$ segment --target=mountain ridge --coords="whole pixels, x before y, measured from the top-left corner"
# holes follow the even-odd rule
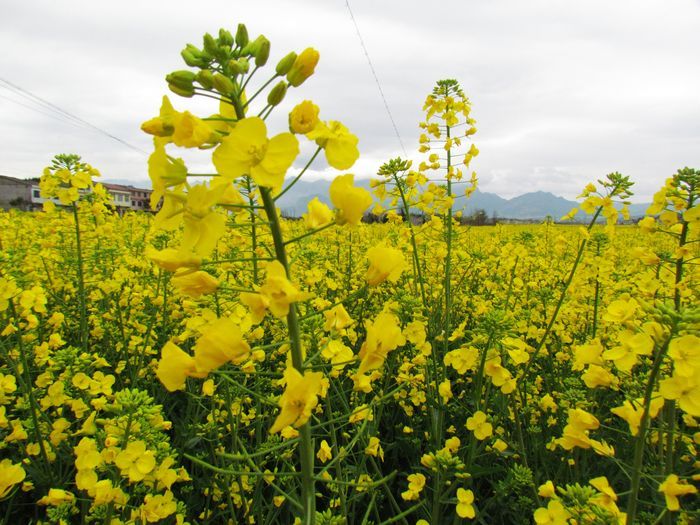
[[[457,198],[453,207],[454,211],[462,211],[464,215],[470,215],[481,209],[490,217],[496,217],[501,219],[540,220],[550,217],[556,220],[567,214],[573,207],[579,207],[579,203],[543,190],[528,192],[508,199],[491,192],[483,192],[477,188],[469,199]],[[306,212],[308,202],[315,197],[326,204],[330,205],[329,188],[332,181],[323,179],[312,181],[299,181],[276,203],[284,215],[297,218]],[[149,180],[106,179],[104,182],[129,185],[145,188],[151,188]],[[630,205],[630,217],[635,218],[644,217],[649,202]],[[355,179],[355,185],[370,190],[370,179]]]

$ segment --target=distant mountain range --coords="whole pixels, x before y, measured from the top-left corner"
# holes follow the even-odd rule
[[[549,216],[556,220],[566,214],[574,207],[578,207],[578,203],[550,193],[541,191],[531,192],[509,199],[505,199],[494,193],[484,192],[477,189],[469,199],[461,198],[457,199],[454,206],[455,211],[461,210],[465,215],[469,215],[478,210],[483,210],[490,217],[496,217],[504,219],[525,219],[541,220]],[[278,206],[283,213],[288,216],[300,216],[307,211],[307,203],[315,197],[330,206],[329,191],[331,180],[317,180],[315,181],[300,181],[277,202]],[[108,179],[104,182],[131,185],[144,188],[150,188],[150,181],[132,181],[121,179]],[[643,217],[650,203],[630,205],[630,217]],[[355,184],[369,190],[369,179],[356,179]]]

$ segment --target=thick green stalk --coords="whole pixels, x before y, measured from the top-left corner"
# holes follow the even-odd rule
[[[657,354],[652,366],[648,381],[646,385],[643,404],[643,409],[638,432],[636,437],[630,489],[630,497],[627,507],[627,523],[631,524],[635,522],[637,511],[637,506],[641,479],[646,437],[650,419],[649,415],[651,398],[655,389],[656,381],[659,372],[670,343],[670,337]]]
[[[424,313],[427,313],[427,304],[420,260],[418,254],[418,250],[412,223],[410,217],[410,209],[403,190],[397,175],[394,172],[393,176],[396,186],[399,190],[406,222],[407,222],[409,229],[412,247],[412,251],[414,271],[414,280],[418,280],[418,285],[420,289],[421,296]]]
[[[300,444],[299,451],[301,468],[302,498],[302,525],[314,525],[316,510],[314,470],[314,451],[311,433],[311,423],[308,422],[299,428],[300,438]],[[265,187],[259,187],[261,197],[273,240],[276,258],[283,267],[288,278],[290,277],[289,265],[280,223],[271,190]],[[296,304],[292,303],[287,316],[287,321],[293,367],[303,374],[303,358],[299,323]],[[239,119],[245,118],[245,107],[239,97],[233,97],[232,101],[236,114]]]
[[[53,471],[46,451],[45,442],[42,436],[37,414],[40,409],[39,405],[34,395],[33,385],[30,373],[29,364],[26,354],[26,349],[22,338],[22,334],[19,329],[16,334],[20,357],[23,377],[21,384],[26,391],[28,399],[35,437],[39,446],[40,454],[50,482],[53,483]],[[18,320],[17,312],[12,302],[10,302],[10,310],[14,318]]]
[[[84,352],[88,351],[87,315],[84,277],[83,258],[81,240],[81,236],[78,213],[76,204],[74,202],[73,207],[73,212],[75,227],[76,242],[78,269],[78,287],[80,310],[80,336],[81,346]]]
[[[307,525],[313,525],[315,521],[315,483],[313,475],[314,465],[314,452],[311,434],[311,423],[307,422],[299,429],[300,435],[300,446],[299,451],[302,474],[301,478],[302,486],[302,501],[303,511],[302,524]],[[261,186],[260,190],[264,207],[269,222],[274,245],[276,258],[284,268],[288,278],[290,277],[289,266],[279,218],[273,200],[270,189]],[[291,304],[287,317],[287,321],[293,367],[303,374],[303,358],[297,309],[295,304]]]
[[[251,207],[250,213],[251,229],[251,247],[253,255],[252,259],[253,277],[253,283],[258,285],[258,261],[255,255],[257,247],[257,235],[256,216],[255,210],[251,208],[254,204],[254,197],[253,199],[250,177],[246,177],[245,180],[249,203]]]

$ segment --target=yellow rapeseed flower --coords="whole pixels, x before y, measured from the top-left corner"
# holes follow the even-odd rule
[[[227,137],[223,138],[213,155],[212,160],[218,172],[221,176],[231,180],[235,179],[245,174],[249,174],[258,185],[271,188],[276,192],[280,189],[284,181],[284,176],[299,152],[299,145],[295,136],[287,132],[281,133],[270,139],[267,138],[267,129],[264,121],[258,117],[251,117],[240,120]]]
[[[285,391],[280,398],[279,403],[281,410],[269,431],[272,434],[277,432],[290,425],[296,428],[303,426],[308,420],[312,411],[318,403],[318,397],[322,391],[322,373],[305,371],[303,375],[293,367],[288,367],[284,373],[284,379],[286,383]]]

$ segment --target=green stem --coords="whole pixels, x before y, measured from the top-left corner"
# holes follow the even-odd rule
[[[284,246],[285,245],[291,244],[322,231],[327,229],[335,225],[335,222],[330,222],[325,225],[309,231],[297,237],[291,239],[284,242]]]
[[[35,436],[39,446],[41,456],[50,482],[53,486],[53,470],[51,467],[46,450],[45,442],[42,436],[37,414],[37,410],[39,406],[33,392],[32,382],[25,348],[21,333],[18,329],[16,333],[20,356],[22,363],[22,370],[24,377],[22,384],[26,390],[26,394],[29,400],[30,410]],[[9,303],[13,317],[17,320],[16,310],[11,300]]]
[[[253,254],[256,254],[257,244],[257,228],[256,221],[257,215],[252,207],[255,205],[251,184],[251,179],[248,175],[245,180],[248,196],[249,204],[251,207],[250,213],[251,229],[251,245]],[[253,283],[258,284],[259,277],[258,260],[253,256],[252,266],[253,268]]]
[[[644,455],[646,436],[650,419],[649,415],[651,398],[655,388],[657,375],[658,375],[665,356],[667,352],[673,331],[664,345],[657,354],[652,367],[645,390],[642,415],[640,421],[638,433],[636,437],[630,489],[630,497],[627,508],[627,523],[631,524],[635,522],[637,511],[638,496],[642,474],[642,466]]]
[[[315,495],[315,482],[313,474],[314,466],[314,452],[311,434],[311,420],[299,428],[301,442],[299,449],[302,474],[302,496],[303,514],[302,521],[303,525],[313,525],[315,521],[316,506]],[[289,266],[279,218],[269,187],[260,187],[261,196],[270,227],[277,259],[284,268],[288,279],[290,275]],[[304,366],[299,323],[296,304],[292,303],[287,316],[287,322],[290,339],[292,362],[294,368],[303,374]]]
[[[427,312],[427,304],[423,278],[422,273],[415,234],[410,218],[410,209],[403,190],[397,175],[394,172],[393,176],[396,186],[399,190],[404,211],[405,219],[408,225],[409,229],[412,246],[412,253],[414,265],[414,280],[417,280],[419,285],[424,313]]]
[[[78,213],[76,204],[74,202],[73,207],[73,212],[75,227],[76,242],[78,269],[78,287],[80,311],[80,340],[83,351],[87,353],[88,349],[87,318],[87,311],[85,291],[85,286],[82,249],[81,240],[81,236]]]
[[[278,200],[293,187],[310,166],[323,148],[319,146],[316,150],[313,155],[295,178],[277,195],[274,197],[274,201]]]

